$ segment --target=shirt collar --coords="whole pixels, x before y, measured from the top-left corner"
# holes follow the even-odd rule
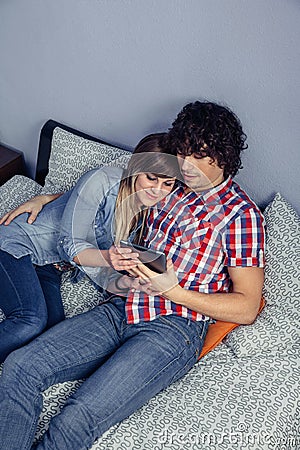
[[[210,204],[220,204],[220,202],[223,198],[230,190],[233,182],[230,176],[220,184],[214,187],[201,192],[191,191],[184,195],[186,199],[198,199],[202,203],[207,205]],[[184,186],[180,186],[177,191],[180,196],[184,191]]]
[[[220,184],[212,188],[207,190],[200,193],[200,195],[205,203],[219,203],[222,198],[226,195],[231,188],[233,182],[231,177],[230,176]]]
[[[197,203],[205,204],[206,206],[211,205],[211,206],[221,204],[223,199],[230,190],[232,186],[233,181],[230,175],[229,177],[220,184],[214,187],[201,192],[191,191],[186,194],[184,189],[185,187],[182,183],[175,189],[166,197],[150,209],[162,209],[171,201],[180,201],[183,199],[193,201]]]

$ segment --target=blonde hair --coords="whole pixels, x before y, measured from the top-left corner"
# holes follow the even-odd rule
[[[136,198],[134,194],[135,190],[134,187],[138,174],[122,180],[121,181],[116,203],[115,218],[115,234],[116,232],[115,240],[117,245],[119,245],[121,239],[126,240],[132,231],[137,227],[139,222],[142,221],[142,225],[139,230],[139,232],[135,238],[136,243],[140,241],[141,239],[145,221],[148,210],[146,209],[138,209],[136,205]]]
[[[160,139],[167,133],[155,133],[147,136],[140,141],[136,147],[127,167],[124,171],[120,184],[116,202],[115,213],[115,242],[118,246],[122,239],[126,240],[132,231],[141,225],[134,239],[135,244],[141,241],[148,211],[147,207],[143,209],[137,207],[135,192],[135,185],[138,175],[142,173],[152,173],[162,178],[180,178],[180,170],[177,162],[177,158],[162,150],[159,145]]]

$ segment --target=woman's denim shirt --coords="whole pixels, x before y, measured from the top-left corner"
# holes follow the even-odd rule
[[[75,266],[77,265],[72,261],[74,257],[84,250],[97,248],[101,250],[109,249],[114,242],[114,217],[116,201],[119,189],[119,185],[123,170],[117,167],[106,167],[101,169],[93,170],[82,177],[71,195],[65,208],[62,216],[57,249],[61,260],[67,260]],[[76,266],[83,272],[89,276],[98,286],[106,287],[106,283],[108,274],[113,269],[106,270],[98,267]],[[75,279],[81,278],[77,273]]]
[[[64,260],[76,265],[72,260],[79,252],[89,248],[108,249],[114,243],[114,210],[120,182],[123,170],[117,167],[105,167],[98,169],[92,170],[83,175],[72,189],[44,207],[33,224],[27,224],[28,213],[21,214],[8,226],[0,225],[0,248],[18,258],[29,254],[33,264],[44,265]],[[99,268],[88,268],[93,272],[99,272]],[[86,269],[78,266],[81,271],[85,272],[90,276]]]

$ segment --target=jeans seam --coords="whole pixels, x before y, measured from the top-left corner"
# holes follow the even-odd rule
[[[36,430],[38,425],[39,417],[40,413],[39,415],[35,415],[35,419],[32,423],[30,429],[30,434],[28,434],[28,438],[26,444],[28,444],[28,447],[26,446],[27,449],[31,448],[33,440],[31,439],[34,439]],[[36,400],[40,397],[38,396],[42,396],[42,392],[39,392],[33,401],[34,405],[36,404]],[[43,404],[43,401],[42,402]],[[41,414],[41,411],[40,412]]]
[[[174,374],[170,383],[171,384],[176,381],[177,381],[178,377],[178,373],[179,373],[183,370],[185,369],[185,370],[185,373],[187,373],[189,369],[186,369],[185,368],[189,367],[192,360],[194,366],[198,359],[197,357],[198,353],[198,344],[196,347],[196,350],[192,352],[191,356],[189,358],[181,368]],[[184,375],[182,375],[178,378],[180,378]],[[193,340],[195,341],[195,339]],[[195,344],[195,342],[193,343]]]
[[[20,297],[16,288],[15,287],[14,283],[13,283],[11,278],[9,274],[1,262],[0,260],[0,264],[2,268],[2,269],[5,273],[10,282],[13,287],[15,293],[17,297],[19,305],[23,305],[22,304],[20,301]],[[4,313],[5,315],[5,312]]]
[[[206,334],[208,326],[208,322],[206,321],[200,321],[202,322],[202,326],[201,335],[200,333],[199,337],[203,342],[204,336],[205,338],[204,334]]]

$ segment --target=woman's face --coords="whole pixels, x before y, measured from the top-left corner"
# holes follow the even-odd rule
[[[154,174],[150,173],[142,173],[137,176],[135,183],[135,189],[137,200],[140,206],[144,206],[149,207],[154,205],[157,203],[172,191],[176,178],[162,178],[158,177]]]

